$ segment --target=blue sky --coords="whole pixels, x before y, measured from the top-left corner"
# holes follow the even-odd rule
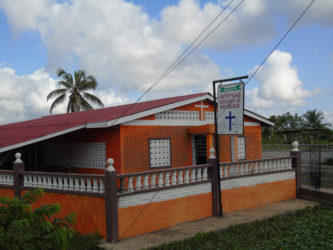
[[[161,76],[163,72],[184,49],[230,1],[204,1],[186,0],[152,1],[136,0],[130,1],[86,0],[58,1],[48,0],[20,1],[0,0],[0,124],[30,119],[49,114],[50,102],[45,101],[47,94],[57,87],[55,72],[59,66],[70,72],[77,69],[83,69],[98,78],[99,86],[95,93],[108,106],[132,102]],[[246,95],[245,104],[247,108],[266,116],[288,112],[303,114],[306,110],[317,109],[324,112],[327,121],[333,123],[333,48],[333,0],[316,0],[309,10],[246,87]],[[216,79],[251,74],[301,13],[311,1],[285,0],[279,2],[266,0],[245,0],[237,10],[192,54],[165,79],[158,84],[144,99],[148,99],[208,91],[212,92],[211,82]],[[234,0],[221,18],[225,17],[241,0]],[[56,109],[56,113],[65,112],[65,104]]]

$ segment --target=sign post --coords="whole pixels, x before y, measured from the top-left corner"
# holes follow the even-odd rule
[[[222,85],[219,86],[219,96],[225,95],[225,97],[230,98],[230,108],[228,102],[220,101],[221,99],[219,97],[219,108],[217,112],[216,91],[216,84],[221,84],[224,82],[227,82],[244,79],[248,78],[248,75],[244,76],[213,81],[214,110],[215,130],[215,141],[216,163],[216,168],[214,172],[217,176],[213,177],[217,179],[218,192],[219,216],[223,216],[222,200],[220,182],[221,180],[219,168],[219,157],[220,152],[219,149],[219,134],[222,134],[226,130],[231,134],[236,131],[240,130],[239,124],[241,124],[242,133],[243,135],[243,114],[241,123],[239,119],[240,117],[237,112],[233,113],[235,111],[233,105],[238,106],[238,105],[244,107],[244,88],[243,83],[241,88],[243,97],[242,98],[242,104],[241,100],[237,101],[232,97],[233,101],[231,101],[231,96],[234,96],[237,98],[238,87],[233,87],[229,85],[222,86]],[[231,109],[227,111],[222,109],[224,105],[225,105]],[[223,119],[223,124],[217,122]],[[225,87],[222,90],[221,87]],[[235,85],[240,84],[239,82]],[[238,94],[241,96],[241,93]]]

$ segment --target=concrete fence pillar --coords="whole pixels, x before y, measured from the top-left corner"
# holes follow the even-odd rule
[[[16,159],[13,164],[13,168],[14,186],[14,196],[18,198],[21,198],[21,190],[23,186],[23,174],[25,165],[23,161],[21,159],[21,155],[20,153],[16,153],[15,155]]]
[[[213,167],[210,167],[209,169],[208,176],[211,180],[212,178],[212,200],[213,216],[219,216],[220,198],[221,200],[219,189],[220,185],[218,185],[218,179],[217,175],[219,174],[215,152],[214,148],[212,147],[210,150],[210,155],[208,159],[207,163]]]
[[[110,242],[119,242],[118,217],[118,213],[117,190],[117,173],[113,166],[114,160],[110,158],[107,161],[108,168],[105,171],[105,177],[104,181],[105,185],[105,202],[106,224],[106,240]]]
[[[296,197],[299,197],[299,191],[301,187],[301,166],[301,152],[298,148],[299,144],[296,140],[292,144],[293,148],[290,153],[290,155],[292,158],[292,169],[294,169],[296,173]]]

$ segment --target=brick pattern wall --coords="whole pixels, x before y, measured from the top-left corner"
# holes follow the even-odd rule
[[[146,171],[150,170],[149,163],[149,139],[158,138],[171,138],[171,160],[173,168],[193,165],[192,164],[192,152],[191,135],[187,133],[187,127],[179,126],[175,127],[155,126],[130,126],[122,125],[121,128],[122,139],[123,144],[121,150],[121,159],[122,169],[124,169],[123,173],[127,173],[141,171]],[[118,165],[116,161],[114,165]]]
[[[261,127],[254,126],[252,127],[245,127],[244,129],[246,144],[246,160],[259,159],[261,158]]]

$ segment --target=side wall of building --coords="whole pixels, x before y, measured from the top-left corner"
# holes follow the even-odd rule
[[[149,139],[170,139],[171,143],[171,166],[174,168],[188,166],[192,166],[192,144],[191,135],[186,132],[188,127],[182,126],[137,126],[121,125],[121,139],[122,143],[121,150],[122,152],[121,163],[125,173],[144,171],[151,170],[150,166],[149,149]]]

